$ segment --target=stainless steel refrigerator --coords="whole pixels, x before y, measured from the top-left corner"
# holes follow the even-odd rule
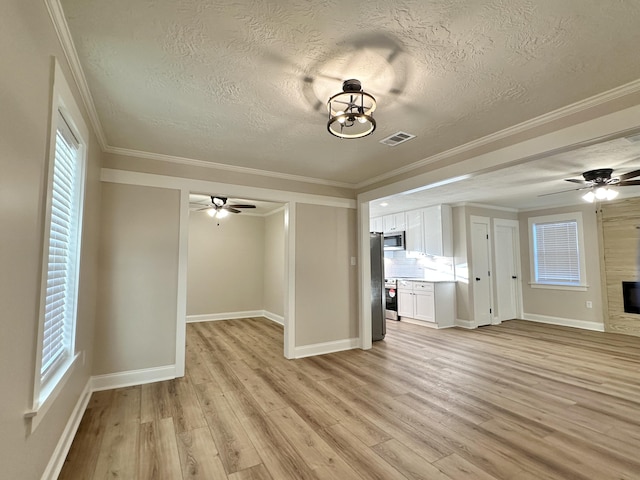
[[[386,332],[385,309],[386,309],[385,300],[384,271],[384,260],[383,233],[371,233],[370,234],[371,281],[371,302],[372,324],[372,341],[378,341],[384,339]]]

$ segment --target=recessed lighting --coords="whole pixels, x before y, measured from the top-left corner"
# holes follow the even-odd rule
[[[379,204],[381,205],[379,206],[383,207],[387,207],[389,204],[387,202],[383,202]]]

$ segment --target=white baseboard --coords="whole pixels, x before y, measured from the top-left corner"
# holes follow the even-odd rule
[[[467,329],[473,329],[477,328],[473,321],[467,320],[457,319],[455,320],[455,324],[454,326]]]
[[[524,313],[523,318],[525,320],[548,324],[577,328],[588,330],[603,332],[605,331],[604,324],[596,322],[582,320],[548,316],[535,314],[528,314]]]
[[[265,310],[264,312],[263,310],[263,316],[270,320],[283,326],[284,326],[284,317],[281,316]]]
[[[284,317],[265,310],[256,310],[254,311],[249,311],[231,312],[210,314],[194,315],[188,315],[186,318],[186,323],[192,323],[214,321],[237,319],[253,318],[258,317],[264,317],[272,321],[281,325],[284,325]]]
[[[93,376],[91,379],[92,391],[98,391],[144,384],[168,380],[176,378],[175,371],[175,365],[169,365],[165,366],[121,372],[109,374]]]
[[[335,341],[295,347],[294,352],[294,358],[301,358],[347,350],[358,348],[360,344],[359,342],[359,338],[348,339]]]
[[[40,480],[56,480],[61,472],[64,462],[69,451],[81,421],[90,399],[91,393],[91,379],[89,379],[78,400],[72,412],[55,449],[43,474]]]
[[[259,317],[264,316],[264,310],[257,310],[253,311],[247,311],[231,312],[210,314],[192,315],[186,315],[186,323],[192,323],[210,321],[214,321],[246,318]]]

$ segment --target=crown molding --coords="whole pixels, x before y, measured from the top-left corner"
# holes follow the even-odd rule
[[[360,189],[368,186],[414,170],[419,168],[472,150],[480,147],[527,131],[606,103],[628,95],[640,92],[640,78],[626,84],[555,110],[526,121],[445,151],[356,184],[355,188]]]
[[[71,71],[73,77],[80,94],[94,132],[103,151],[107,146],[106,137],[99,119],[91,93],[89,88],[67,23],[59,0],[44,0],[55,30]]]
[[[225,170],[238,173],[263,176],[299,182],[309,183],[351,189],[355,189],[355,184],[327,180],[288,174],[232,165],[218,163],[188,158],[135,150],[108,146],[103,151],[109,153],[141,158],[206,168]]]

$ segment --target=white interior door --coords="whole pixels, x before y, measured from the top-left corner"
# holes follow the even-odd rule
[[[518,256],[519,254],[519,225],[517,221],[505,220],[495,220],[495,250],[496,254],[495,258],[496,270],[494,275],[496,288],[497,306],[497,315],[499,320],[503,321],[518,318],[519,312],[519,290],[520,280]]]
[[[471,216],[471,278],[473,296],[474,316],[474,322],[476,326],[490,325],[492,323],[491,286],[489,228],[489,218],[481,217]]]

